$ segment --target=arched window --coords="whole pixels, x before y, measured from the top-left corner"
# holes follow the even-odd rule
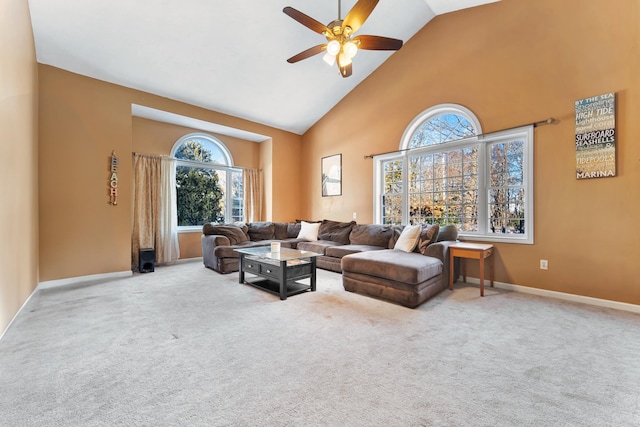
[[[200,230],[202,225],[209,222],[222,223],[243,220],[243,191],[242,170],[233,167],[233,160],[231,154],[227,148],[218,138],[202,133],[193,133],[181,137],[174,145],[171,152],[171,156],[176,159],[176,184],[178,225],[182,230],[191,229]]]
[[[461,235],[469,239],[533,243],[533,131],[531,126],[484,135],[477,117],[465,107],[453,104],[443,104],[428,109],[419,114],[406,128],[397,153],[375,157],[376,222],[390,224],[410,224],[421,223],[456,224]]]

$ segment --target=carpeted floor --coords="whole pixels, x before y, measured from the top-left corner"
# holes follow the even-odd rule
[[[0,425],[5,426],[592,426],[640,426],[640,315],[492,289],[481,299],[477,287],[458,284],[453,292],[448,290],[414,310],[344,291],[338,274],[318,270],[318,292],[294,296],[285,301],[237,281],[237,274],[222,276],[195,262],[157,268],[155,272],[100,284],[40,290],[32,298],[0,342]]]

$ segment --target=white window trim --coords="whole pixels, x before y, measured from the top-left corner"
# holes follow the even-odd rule
[[[383,163],[390,160],[403,159],[403,177],[407,177],[409,158],[413,155],[466,147],[480,144],[478,155],[478,175],[484,179],[479,180],[478,197],[478,233],[472,233],[459,231],[459,235],[462,240],[474,241],[530,244],[534,244],[534,178],[533,174],[534,150],[534,134],[532,125],[497,132],[483,136],[479,121],[471,111],[461,105],[453,104],[442,104],[425,110],[413,119],[403,134],[400,145],[400,152],[374,156],[374,185],[373,216],[375,223],[382,224]],[[525,234],[495,234],[489,232],[489,213],[488,208],[489,176],[487,172],[490,165],[486,147],[491,143],[520,138],[525,139],[523,170],[523,174],[525,182]],[[431,118],[446,113],[452,113],[465,117],[475,126],[477,137],[466,138],[441,144],[409,149],[409,144],[414,133],[423,123]],[[403,224],[409,224],[409,213],[407,207],[409,184],[403,180],[402,199],[403,210],[402,219]]]
[[[534,178],[533,174],[534,134],[532,125],[497,132],[482,136],[478,139],[482,144],[482,162],[483,168],[481,172],[484,179],[479,190],[479,206],[485,208],[478,208],[478,220],[479,230],[477,234],[460,232],[459,235],[465,240],[472,240],[494,242],[529,244],[534,244]],[[488,197],[489,187],[489,174],[486,172],[490,166],[490,160],[486,148],[491,143],[503,141],[510,141],[519,138],[525,139],[524,153],[525,159],[523,163],[523,174],[525,185],[525,212],[524,219],[526,232],[522,234],[495,234],[489,233]]]
[[[467,108],[461,105],[448,103],[449,104],[442,104],[428,108],[416,116],[405,130],[401,139],[400,150],[410,150],[409,146],[411,139],[418,128],[426,121],[436,116],[449,113],[455,114],[464,117],[471,122],[477,135],[482,135],[482,129],[479,121],[475,115]]]
[[[233,183],[231,177],[231,173],[242,173],[242,169],[235,167],[231,153],[223,142],[214,136],[198,132],[185,135],[178,139],[174,144],[171,151],[171,158],[175,159],[175,167],[182,166],[186,166],[199,167],[225,171],[227,176],[226,182],[225,195],[232,195],[232,187]],[[222,165],[215,163],[209,163],[178,159],[175,158],[175,153],[184,142],[193,138],[200,138],[209,140],[221,150],[227,161],[226,165]],[[202,225],[198,226],[177,226],[178,233],[183,233],[202,232]],[[233,198],[228,196],[225,205],[225,218],[231,219],[233,211]]]

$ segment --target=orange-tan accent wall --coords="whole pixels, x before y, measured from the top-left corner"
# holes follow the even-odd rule
[[[185,135],[196,132],[202,133],[202,130],[194,129],[137,117],[133,117],[132,128],[132,140],[133,152],[164,155],[169,155],[176,141]],[[229,150],[236,166],[248,168],[259,168],[260,156],[260,144],[250,141],[210,132],[204,132],[221,140]],[[181,259],[202,257],[201,232],[182,232],[178,234]]]
[[[303,176],[303,217],[350,220],[353,212],[357,212],[359,223],[372,221],[373,161],[363,159],[368,154],[397,150],[404,130],[417,115],[429,107],[444,103],[460,104],[473,110],[486,133],[555,117],[559,124],[535,128],[535,245],[498,244],[496,254],[496,279],[502,282],[636,304],[640,304],[640,275],[636,267],[640,254],[640,196],[640,127],[636,118],[640,116],[640,14],[637,0],[574,0],[503,0],[497,3],[439,16],[432,21],[303,136],[302,163],[307,171]],[[575,177],[574,104],[576,100],[613,91],[617,93],[617,177],[577,181]],[[322,198],[319,181],[321,157],[338,153],[343,154],[343,196]],[[539,259],[549,260],[549,270],[539,270]],[[478,277],[475,265],[469,273]],[[354,74],[357,70],[357,56],[354,60]],[[361,52],[363,56],[377,53]]]
[[[0,6],[0,180],[2,184],[0,207],[0,290],[0,335],[38,283],[38,262],[37,155],[38,144],[37,109],[37,64],[27,0],[3,0]]]
[[[290,168],[291,156],[300,151],[301,136],[245,120],[185,104],[139,91],[97,80],[41,64],[39,68],[39,105],[40,165],[39,169],[40,233],[40,281],[46,281],[131,270],[130,252],[132,213],[132,151],[168,154],[181,132],[189,133],[195,130],[131,117],[131,103],[136,104],[269,136],[273,148],[290,147],[293,154],[286,156],[270,153],[269,166],[274,170],[289,170],[292,181],[299,181],[296,167]],[[299,204],[291,204],[285,183],[267,176],[265,180],[274,193],[272,204],[279,209],[263,212],[263,217],[284,220],[292,219],[299,213]],[[263,149],[249,142],[226,137],[220,137],[229,147],[238,166],[255,167],[262,164]],[[110,206],[108,202],[109,160],[114,149],[120,161],[118,172],[118,206]],[[187,233],[180,236],[181,258],[201,256],[200,233]],[[277,199],[282,194],[284,203]]]

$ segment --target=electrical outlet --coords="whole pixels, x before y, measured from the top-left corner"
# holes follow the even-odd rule
[[[548,260],[541,259],[540,262],[540,269],[544,270],[548,270]]]
[[[356,220],[357,216],[357,213],[355,212],[353,212],[353,220]]]

